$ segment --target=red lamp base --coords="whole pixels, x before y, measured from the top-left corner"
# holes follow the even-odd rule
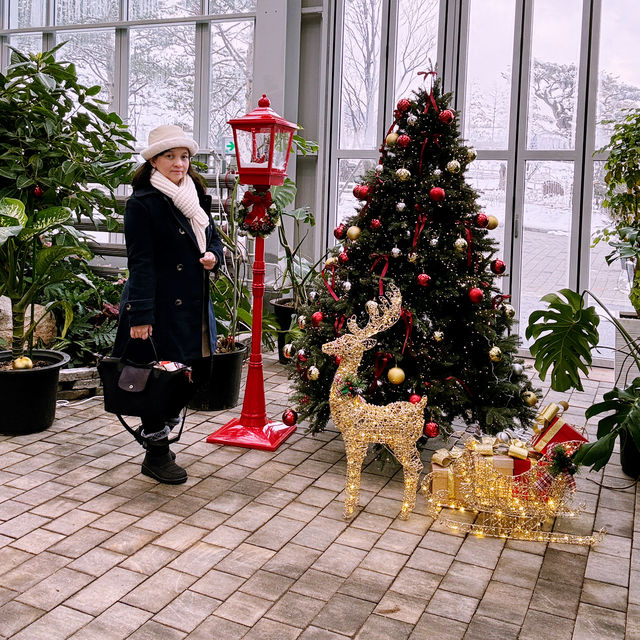
[[[288,426],[281,422],[268,422],[262,427],[248,427],[240,424],[241,418],[235,418],[207,437],[206,441],[210,443],[221,444],[270,451],[274,451],[297,429],[296,425]]]

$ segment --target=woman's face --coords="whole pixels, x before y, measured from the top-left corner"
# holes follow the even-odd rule
[[[170,149],[150,160],[151,165],[163,175],[174,183],[179,184],[188,171],[190,160],[189,149],[182,147]]]

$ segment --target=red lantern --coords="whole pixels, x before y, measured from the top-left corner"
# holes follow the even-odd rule
[[[476,215],[475,219],[475,223],[478,227],[482,228],[486,228],[489,224],[489,220],[487,215],[483,213],[480,213]]]
[[[356,184],[353,190],[353,194],[357,199],[362,200],[366,200],[369,195],[369,186],[361,184]]]
[[[436,202],[442,202],[445,198],[445,190],[440,187],[432,187],[429,193],[430,199]]]
[[[496,274],[500,275],[504,273],[506,269],[506,263],[500,259],[496,259],[491,262],[490,266],[491,270]]]
[[[424,273],[422,273],[417,276],[417,281],[419,285],[425,287],[429,285],[431,280],[431,278],[428,274]]]
[[[446,124],[450,124],[454,119],[454,113],[450,110],[446,109],[446,110],[441,111],[438,116],[439,120],[443,123]]]
[[[322,311],[317,311],[312,314],[311,319],[312,324],[314,327],[318,327],[322,322],[324,318],[324,316]]]
[[[296,411],[291,408],[287,408],[282,415],[282,422],[287,426],[292,426],[296,424],[298,417]]]
[[[370,229],[372,230],[376,230],[380,229],[381,225],[381,221],[379,219],[375,218],[370,221]]]
[[[285,178],[293,134],[298,127],[284,119],[271,109],[269,98],[264,94],[258,102],[258,108],[246,115],[229,121],[233,131],[240,183],[259,186],[282,185]]]
[[[436,438],[439,434],[439,427],[437,423],[433,422],[427,422],[424,427],[424,433],[427,437],[432,438]]]
[[[338,260],[340,264],[345,264],[349,261],[349,257],[347,253],[345,252],[341,252],[338,256]]]
[[[333,233],[335,238],[339,240],[343,239],[345,237],[346,233],[346,225],[345,225],[341,223],[334,229]]]
[[[398,137],[397,143],[399,147],[405,148],[411,143],[411,139],[408,135],[404,134],[403,134]]]
[[[403,98],[398,101],[397,106],[397,110],[403,113],[410,109],[411,105],[411,103],[409,99]]]
[[[475,287],[470,289],[468,293],[470,299],[473,303],[478,304],[483,300],[484,296],[484,292],[479,288]]]
[[[411,394],[409,398],[409,402],[413,404],[417,404],[421,401],[422,397],[418,394]]]

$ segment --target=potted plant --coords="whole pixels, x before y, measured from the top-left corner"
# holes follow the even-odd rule
[[[98,210],[111,221],[116,211],[115,189],[129,178],[132,165],[127,149],[133,139],[116,113],[107,113],[95,97],[100,87],[85,87],[78,83],[74,66],[54,59],[61,45],[49,51],[27,56],[12,49],[11,63],[0,80],[0,294],[10,298],[13,332],[11,351],[0,351],[0,404],[2,411],[1,431],[10,434],[38,431],[50,426],[54,420],[58,370],[69,360],[68,356],[59,352],[33,349],[32,340],[35,323],[29,312],[32,304],[41,299],[44,288],[55,283],[63,283],[79,277],[69,265],[71,255],[86,261],[91,255],[82,237],[75,231],[71,223],[72,215],[93,217]],[[63,300],[48,304],[63,307],[65,314],[63,334],[71,320],[71,306]]]
[[[598,349],[599,338],[598,327],[600,319],[594,306],[585,306],[585,295],[590,295],[606,313],[624,342],[624,347],[618,350],[625,360],[640,368],[640,347],[619,321],[593,293],[586,291],[580,294],[569,289],[562,289],[558,294],[552,293],[541,298],[549,305],[546,309],[534,311],[529,318],[526,337],[534,340],[530,347],[531,353],[535,358],[534,365],[543,381],[551,368],[551,388],[555,391],[563,392],[569,389],[583,390],[580,374],[588,375],[592,360],[592,352]],[[596,471],[602,468],[610,459],[617,437],[620,437],[620,457],[623,471],[628,475],[636,478],[640,476],[640,376],[630,381],[625,376],[615,380],[613,388],[604,394],[604,400],[591,405],[584,414],[587,419],[605,414],[598,422],[597,440],[583,445],[574,456],[574,462],[591,466]]]
[[[620,122],[606,121],[602,124],[613,124],[613,133],[608,143],[598,152],[609,152],[604,166],[607,189],[602,205],[608,209],[613,227],[603,229],[595,238],[594,245],[604,239],[613,250],[605,257],[608,264],[620,259],[629,274],[630,290],[629,298],[636,312],[620,312],[620,322],[628,333],[637,341],[640,336],[640,152],[640,109],[634,109]],[[616,377],[621,372],[621,359],[616,355]],[[623,347],[624,343],[618,333],[616,347]]]

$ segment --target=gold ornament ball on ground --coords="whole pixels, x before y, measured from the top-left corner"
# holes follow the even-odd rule
[[[493,230],[497,228],[499,225],[499,221],[497,217],[489,214],[488,218],[488,222],[487,227],[489,230]]]
[[[361,235],[361,231],[360,227],[353,225],[348,228],[347,232],[347,236],[350,240],[354,241],[358,239]]]
[[[538,401],[538,397],[537,396],[534,392],[530,391],[527,391],[523,392],[522,396],[524,400],[527,405],[532,407],[536,405]]]
[[[405,374],[403,370],[399,367],[392,367],[388,372],[387,377],[390,383],[398,385],[405,381]]]
[[[32,369],[33,365],[32,361],[29,357],[25,356],[21,356],[12,361],[12,368],[16,370],[27,369]]]

